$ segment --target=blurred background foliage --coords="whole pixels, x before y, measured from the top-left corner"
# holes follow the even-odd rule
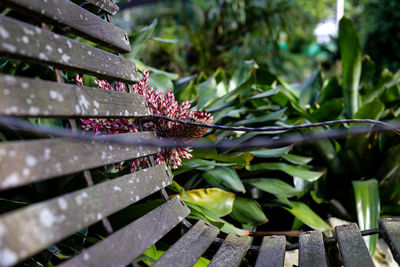
[[[323,23],[335,22],[335,1],[277,0],[189,0],[175,1],[169,0],[122,9],[114,19],[115,23],[129,32],[132,50],[126,57],[136,62],[140,71],[147,67],[150,71],[150,84],[164,92],[171,88],[179,102],[189,99],[199,110],[213,113],[216,124],[251,127],[293,125],[347,118],[366,118],[398,122],[400,114],[399,30],[400,2],[396,0],[359,0],[345,1],[345,18],[341,20],[338,35],[328,36],[322,41],[318,40],[315,29]],[[264,148],[242,151],[234,148],[222,150],[195,150],[191,160],[184,160],[181,167],[171,172],[175,182],[167,189],[170,195],[180,194],[191,209],[190,218],[204,220],[219,227],[226,233],[232,232],[255,235],[261,231],[282,231],[318,229],[324,231],[333,230],[327,219],[334,217],[359,223],[361,229],[377,228],[378,217],[400,215],[400,137],[391,132],[320,141],[305,145],[268,149]],[[75,174],[56,181],[49,181],[0,196],[3,212],[18,207],[85,186],[81,180],[73,179],[82,174]],[[50,262],[51,255],[62,260],[81,250],[85,242],[95,243],[103,238],[98,225],[84,230],[74,237],[50,248],[42,257]],[[52,80],[56,79],[51,69],[0,58],[0,72]],[[154,196],[110,217],[113,227],[117,229],[155,207],[161,200]],[[211,142],[227,139],[243,141],[262,135],[277,139],[281,132],[253,133],[211,130],[201,139]],[[169,246],[164,240],[149,248],[138,260],[150,266]],[[120,175],[114,167],[92,169],[95,182],[102,182]],[[32,137],[4,130],[0,135],[1,140],[24,139]],[[41,119],[32,122],[66,127],[66,121]],[[369,236],[366,241],[371,254],[375,251],[377,236]],[[63,72],[65,81],[73,84],[75,73]],[[94,86],[94,77],[83,75],[85,85]],[[354,125],[328,127],[319,130],[333,130]],[[202,258],[196,266],[205,266],[209,260]],[[255,245],[262,239],[254,238]],[[129,172],[127,167],[120,172]]]

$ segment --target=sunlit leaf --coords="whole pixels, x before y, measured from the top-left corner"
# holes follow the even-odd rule
[[[295,201],[290,201],[292,208],[284,208],[287,210],[294,215],[294,216],[305,224],[314,229],[325,231],[330,230],[330,226],[326,223],[313,211],[304,203]]]
[[[191,190],[187,191],[188,199],[185,195],[181,194],[180,195],[184,201],[193,203],[211,210],[219,217],[224,216],[228,214],[232,211],[233,204],[235,197],[235,193],[228,192],[218,188],[204,188],[200,189]]]
[[[380,215],[380,204],[378,183],[376,179],[371,179],[366,181],[353,181],[353,183],[355,197],[358,223],[361,231],[362,230],[378,228],[378,222]],[[376,248],[378,237],[377,235],[373,235],[364,237],[366,244],[371,255],[373,255]]]
[[[298,195],[299,193],[294,187],[290,185],[279,179],[267,178],[254,178],[256,179],[251,179],[243,180],[244,184],[249,184],[258,188],[268,193],[285,197],[292,197]]]
[[[286,154],[291,150],[292,146],[288,146],[288,147],[277,148],[271,149],[266,149],[254,150],[250,151],[255,157],[264,158],[273,158],[282,156]]]
[[[361,47],[357,32],[351,20],[345,17],[340,20],[339,27],[339,44],[342,66],[342,85],[346,115],[350,118],[357,112],[359,105],[358,101],[359,95],[358,90],[361,73],[362,59],[362,54]]]

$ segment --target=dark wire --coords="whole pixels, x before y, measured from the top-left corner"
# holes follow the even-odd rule
[[[62,128],[46,127],[34,125],[24,120],[12,117],[0,116],[0,124],[5,126],[39,134],[43,134],[61,137],[71,138],[75,140],[118,144],[120,145],[143,146],[148,146],[164,148],[189,147],[196,149],[209,149],[213,148],[222,149],[245,149],[265,147],[268,148],[273,148],[296,144],[303,144],[331,138],[342,138],[351,135],[360,135],[370,133],[389,131],[399,132],[400,123],[392,123],[390,124],[378,121],[373,121],[377,127],[367,127],[363,126],[339,129],[331,129],[323,132],[311,133],[303,135],[298,133],[294,134],[283,134],[273,137],[259,136],[243,142],[239,139],[227,140],[223,140],[216,143],[203,141],[189,141],[180,139],[168,138],[136,138],[130,137],[125,134],[108,135],[100,137],[91,135],[87,135],[80,133],[74,133],[70,130]],[[276,131],[277,127],[263,127],[263,129],[274,129],[270,131]],[[345,123],[349,123],[350,120],[341,120],[341,124]],[[289,126],[289,130],[298,126]],[[313,127],[321,126],[320,122]],[[187,124],[193,125],[193,122],[187,122]],[[206,125],[210,127],[217,125]]]

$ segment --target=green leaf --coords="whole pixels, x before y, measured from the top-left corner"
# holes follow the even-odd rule
[[[324,231],[330,230],[330,226],[326,223],[313,211],[305,204],[301,202],[294,201],[290,201],[290,204],[292,208],[289,208],[283,207],[291,213],[298,219],[313,229]]]
[[[277,170],[282,171],[292,176],[307,180],[311,182],[311,181],[315,181],[319,179],[324,173],[325,172],[320,172],[312,171],[302,166],[294,166],[289,164],[283,163],[259,163],[261,164],[257,164],[246,167],[249,171],[271,170]]]
[[[245,189],[243,184],[241,180],[237,174],[235,170],[229,168],[223,167],[218,167],[203,174],[203,176],[208,184],[211,186],[215,187],[219,187],[224,189],[231,190],[235,192],[239,192],[244,193]]]
[[[335,98],[329,100],[325,102],[317,109],[310,115],[313,119],[314,121],[318,122],[330,120],[334,120],[336,119],[342,114],[344,106],[343,101],[342,99]]]
[[[315,105],[313,104],[317,101],[317,97],[321,89],[322,85],[322,79],[320,70],[316,70],[312,75],[305,83],[305,84],[302,89],[299,100],[300,106],[301,104],[304,108],[306,105],[313,106]]]
[[[216,81],[212,76],[205,81],[201,83],[196,85],[197,91],[198,89],[199,100],[197,106],[199,110],[202,110],[216,94],[216,85],[217,87]]]
[[[242,120],[234,123],[234,125],[240,125],[238,126],[245,125],[259,123],[261,123],[269,121],[276,120],[282,117],[286,111],[288,109],[284,108],[283,109],[273,112],[271,112],[265,115],[261,116],[254,117],[249,119]]]
[[[336,75],[331,77],[326,85],[327,86],[324,86],[318,98],[318,103],[322,104],[327,101],[333,98],[340,98],[342,95],[342,90],[339,83],[337,76]]]
[[[362,61],[362,54],[361,47],[357,32],[351,20],[345,17],[340,20],[339,29],[339,43],[342,65],[342,86],[344,99],[345,111],[348,118],[352,118],[357,111],[359,106],[358,99],[359,95],[358,90],[361,73]]]
[[[242,223],[242,224],[253,225],[253,226],[258,225],[265,224],[268,220],[258,202],[252,199],[245,198],[241,197],[236,197],[233,205],[233,209],[230,215],[232,218]]]
[[[385,105],[380,101],[378,97],[377,96],[374,100],[361,106],[359,110],[354,114],[354,118],[357,119],[375,119],[373,120],[379,119],[380,116],[383,112],[385,108]]]
[[[233,166],[236,164],[234,163],[219,163],[211,160],[197,159],[192,159],[186,160],[186,159],[182,161],[182,166],[173,172],[174,175],[178,175],[192,170],[194,169],[203,170],[208,170],[213,169],[216,167]]]
[[[276,94],[279,93],[279,87],[278,87],[271,89],[265,92],[257,94],[249,98],[249,99],[253,100],[256,99],[265,98]]]
[[[250,162],[254,157],[251,153],[247,152],[243,152],[239,153],[221,154],[214,155],[210,155],[204,157],[210,159],[212,159],[223,162],[229,162],[234,163],[237,165],[232,165],[232,168],[236,168],[240,169],[244,167],[249,165]]]
[[[185,197],[185,195],[181,194],[180,195],[182,199],[187,202],[193,203],[200,206],[207,208],[213,211],[216,216],[220,217],[224,216],[228,214],[232,211],[233,204],[235,197],[235,193],[228,192],[218,188],[201,188],[203,189],[198,189],[186,191],[189,198]]]
[[[169,91],[169,89],[172,89],[173,91],[174,86],[171,80],[167,75],[160,73],[152,73],[149,78],[149,86],[153,86],[155,88],[160,90],[160,92],[165,93]]]
[[[362,69],[361,73],[360,82],[366,83],[364,82],[366,82],[373,77],[373,76],[375,72],[375,64],[370,58],[368,55],[365,55],[362,60]]]
[[[127,54],[125,54],[125,57],[130,59],[134,59],[136,55],[143,46],[151,37],[154,31],[157,24],[157,19],[154,19],[152,23],[149,25],[145,27],[140,31],[138,33],[132,34],[129,37],[131,45],[131,50],[132,51]]]
[[[380,215],[380,203],[378,183],[375,179],[371,179],[366,181],[353,181],[354,192],[355,196],[358,223],[361,230],[371,229],[378,228],[378,222]],[[363,237],[371,255],[373,255],[377,245],[378,237],[377,235]]]
[[[286,154],[291,150],[292,146],[288,146],[288,147],[277,148],[271,149],[264,149],[249,151],[251,153],[256,157],[263,158],[273,158],[282,156]]]
[[[311,161],[312,159],[311,157],[307,157],[291,154],[287,154],[282,156],[282,158],[283,158],[289,162],[298,165],[305,165]]]
[[[295,196],[299,194],[299,192],[292,186],[279,179],[267,178],[256,178],[254,179],[248,179],[243,181],[243,183],[252,185],[268,193],[275,195],[286,197],[291,197]]]

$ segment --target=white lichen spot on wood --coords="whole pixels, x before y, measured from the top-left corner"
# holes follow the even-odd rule
[[[10,94],[10,90],[8,89],[4,89],[3,91],[4,95],[9,95]]]
[[[85,192],[82,192],[81,194],[75,197],[75,200],[78,205],[81,205],[83,202],[84,198],[87,198],[88,196],[89,195]]]
[[[101,213],[98,213],[97,216],[97,220],[101,220],[103,217]]]
[[[39,59],[44,60],[48,60],[48,57],[43,53],[39,53]]]
[[[85,252],[83,254],[83,259],[84,261],[88,261],[90,258],[90,257],[89,253]]]
[[[62,54],[63,52],[64,51],[60,48],[57,49],[58,53]]]
[[[58,92],[54,91],[55,90],[51,90],[49,91],[50,99],[58,101],[58,102],[62,102],[64,99],[63,95]]]
[[[164,187],[166,186],[166,182],[164,180],[162,183],[163,188]]]
[[[75,105],[75,112],[79,114],[80,112],[81,111],[79,106],[77,105]]]
[[[0,265],[3,266],[11,266],[17,263],[18,257],[16,253],[11,250],[7,248],[5,248],[0,250]]]
[[[42,210],[39,215],[39,219],[43,226],[44,225],[46,227],[51,227],[56,221],[56,219],[54,215],[49,209],[46,208]]]
[[[63,172],[62,171],[61,163],[56,163],[54,166],[56,171],[59,173]]]
[[[45,148],[44,153],[44,158],[45,160],[49,160],[50,158],[51,153],[51,149],[49,148]]]
[[[22,82],[21,85],[23,89],[25,89],[29,88],[29,84],[26,82]]]
[[[95,109],[97,108],[93,109],[93,113],[94,115],[98,115],[99,114],[97,109]]]
[[[9,175],[3,180],[2,185],[3,187],[7,187],[17,185],[19,180],[19,176],[17,172],[15,172]]]
[[[161,188],[158,186],[157,185],[154,189],[154,191],[159,191]]]
[[[141,198],[139,196],[136,196],[136,201],[137,201]]]
[[[90,104],[89,102],[84,95],[80,95],[79,103],[80,107],[85,107],[83,108],[88,109]]]
[[[23,36],[22,39],[22,41],[26,44],[30,43],[29,42],[29,38],[27,36]]]
[[[88,53],[88,55],[90,55],[91,57],[92,53],[90,50],[86,53]]]
[[[66,62],[66,63],[72,58],[66,54],[63,54],[62,57],[62,61]]]
[[[67,41],[67,46],[70,48],[72,48],[72,44],[68,39]]]
[[[10,34],[9,33],[3,26],[0,26],[0,36],[4,39],[5,39],[9,38]]]
[[[123,190],[118,186],[114,186],[113,190],[114,188],[114,192],[115,191],[121,192]]]
[[[65,210],[66,210],[68,206],[68,202],[63,198],[59,198],[58,201],[57,201],[60,208],[60,209]]]
[[[22,172],[24,176],[28,176],[30,173],[30,169],[26,168],[24,168]]]
[[[30,155],[27,155],[25,159],[25,163],[30,167],[32,167],[36,165],[37,164],[37,160],[34,156]]]
[[[49,45],[46,45],[45,47],[46,49],[49,53],[52,52],[53,48]]]
[[[99,103],[95,100],[94,99],[93,103],[96,108],[99,108]]]
[[[34,32],[33,31],[29,29],[24,27],[23,29],[24,33],[30,35],[34,35]]]
[[[8,43],[4,43],[3,42],[2,47],[10,52],[15,53],[17,50],[18,49],[14,46]]]
[[[40,111],[40,108],[31,106],[28,111],[29,114],[32,115],[38,115]]]

